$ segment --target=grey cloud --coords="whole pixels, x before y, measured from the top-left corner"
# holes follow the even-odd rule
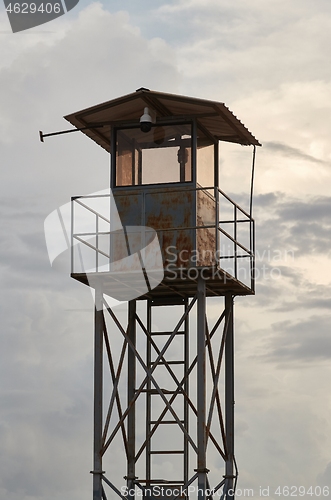
[[[273,193],[269,192],[271,193],[259,194],[254,197],[254,205],[259,207],[260,209],[263,208],[271,207],[276,204],[279,200],[279,198],[283,196],[281,193]]]
[[[314,197],[308,198],[304,201],[297,199],[289,199],[280,194],[276,193],[273,195],[267,195],[263,198],[257,197],[255,208],[257,224],[257,250],[261,256],[268,247],[272,251],[289,252],[293,250],[297,256],[319,253],[326,255],[330,253],[331,229],[331,197]],[[266,209],[269,215],[267,219],[265,213]]]
[[[1,405],[0,432],[1,447],[0,462],[0,497],[10,500],[58,500],[62,499],[83,500],[91,497],[92,439],[92,395],[93,363],[92,358],[93,302],[89,289],[70,279],[69,273],[58,273],[50,267],[43,232],[44,219],[54,208],[71,200],[70,196],[90,193],[107,187],[109,180],[109,156],[79,133],[53,138],[42,144],[38,141],[38,129],[48,132],[69,128],[61,118],[64,114],[131,92],[142,85],[148,74],[148,85],[157,89],[175,91],[179,77],[173,52],[169,45],[144,38],[125,15],[113,15],[103,10],[100,4],[92,4],[73,21],[70,28],[66,27],[56,43],[42,37],[39,44],[24,46],[17,57],[0,71],[0,85],[3,90],[0,95],[1,161],[1,198],[0,267],[2,288],[0,293],[1,337],[0,390]],[[84,305],[90,314],[81,314]],[[116,470],[115,457],[111,466]]]
[[[316,223],[307,223],[303,222],[301,223],[294,224],[290,231],[289,236],[285,239],[285,243],[295,248],[299,255],[313,255],[317,253],[330,256],[331,255],[330,240],[330,236],[331,226],[328,224],[323,226],[322,223],[314,222]]]
[[[301,200],[284,200],[278,209],[279,217],[287,220],[288,221],[296,221],[301,220],[305,222],[325,222],[331,225],[331,196],[329,197],[315,197],[309,198],[305,201]]]
[[[329,462],[323,472],[317,476],[316,484],[323,486],[326,485],[330,487],[331,487],[331,462]]]
[[[323,0],[319,0],[314,5],[307,2],[298,9],[295,3],[288,3],[280,8],[278,4],[262,5],[260,1],[247,3],[239,1],[234,3],[210,1],[206,4],[196,1],[178,2],[174,5],[163,6],[153,17],[158,31],[162,33],[170,28],[174,40],[183,50],[182,60],[190,79],[188,86],[197,89],[204,88],[220,96],[220,86],[218,82],[222,82],[222,94],[237,100],[239,94],[246,95],[261,89],[272,89],[273,100],[277,100],[277,89],[285,82],[294,82],[309,81],[313,78],[330,81],[330,67],[325,49],[328,45],[328,16],[323,16],[325,5]],[[305,116],[305,110],[303,106],[298,112],[302,114],[303,125],[310,126],[311,116]],[[256,95],[256,108],[258,108],[261,94]],[[153,25],[148,30],[158,33]],[[190,39],[190,48],[186,41]]]
[[[298,268],[294,265],[297,258],[304,256],[330,255],[331,229],[331,197],[309,197],[305,201],[291,198],[283,193],[276,192],[255,196],[256,243],[256,299],[259,306],[281,311],[288,311],[292,308],[311,308],[326,309],[330,306],[329,295],[326,289],[320,294],[316,292],[316,283],[311,283],[306,277],[303,269]],[[237,196],[238,203],[242,203],[242,198]]]
[[[304,12],[291,2],[275,16],[259,4],[233,3],[226,10],[216,0],[211,9],[196,0],[195,7],[204,11],[204,19],[188,8],[183,16],[173,15],[154,24],[157,15],[135,5],[145,30],[157,37],[167,36],[168,42],[146,40],[125,16],[113,16],[93,4],[53,45],[41,38],[38,46],[29,46],[0,73],[1,94],[2,202],[6,196],[6,207],[2,206],[2,215],[6,223],[1,235],[3,276],[0,305],[2,322],[1,341],[2,418],[0,423],[1,457],[0,497],[9,500],[64,500],[84,500],[91,497],[92,385],[92,303],[89,291],[89,314],[81,314],[83,287],[66,276],[57,274],[49,267],[42,232],[43,220],[54,208],[70,200],[70,195],[86,194],[107,187],[110,158],[90,141],[78,133],[51,139],[42,144],[38,142],[39,127],[49,132],[66,128],[62,115],[132,91],[142,85],[174,93],[180,84],[184,93],[231,101],[230,96],[248,98],[248,90],[274,87],[279,82],[294,79],[329,76],[331,66],[322,64],[329,56],[327,50],[323,54],[318,46],[329,47],[322,39],[306,35],[307,27],[318,26],[319,19],[309,14],[322,6],[322,2],[306,3]],[[322,251],[326,248],[329,224],[328,198],[293,200],[280,193],[256,195],[257,247],[261,256],[266,249],[288,249],[291,236],[297,252]],[[289,369],[303,362],[322,362],[330,357],[329,317],[316,316],[305,321],[277,323],[272,332],[273,340],[268,345],[268,361],[288,363]],[[299,307],[322,307],[327,311],[329,296],[326,289],[312,289],[299,272],[287,265],[281,268],[283,281],[258,281],[256,297],[238,299],[239,308],[252,306],[251,317],[261,307],[265,325],[263,333],[270,334],[267,312],[279,307],[279,316]],[[252,448],[258,447],[275,427],[275,418],[263,417],[265,429],[258,429],[248,453],[248,460],[239,462],[241,470],[250,469]],[[266,470],[265,482],[274,474],[275,465],[289,462],[289,446],[284,447],[282,461],[272,462],[273,445],[268,456],[261,452],[259,458]],[[254,389],[255,398],[263,404],[275,387],[266,383],[260,393]],[[299,159],[303,151],[283,149],[283,153]],[[314,442],[310,451],[313,458],[319,451],[320,443]],[[257,485],[261,479],[255,472],[259,467],[254,463],[252,475]],[[314,39],[317,45],[306,57],[305,51]],[[304,288],[294,302],[293,287]],[[307,427],[314,428],[317,421],[307,418]],[[116,449],[111,464],[116,476]],[[310,479],[310,466],[304,466],[303,473]],[[304,17],[299,27],[291,21]],[[305,233],[300,232],[307,222],[311,224]],[[257,99],[252,105],[259,115]],[[270,99],[279,99],[277,89]],[[286,106],[286,97],[276,105]],[[309,156],[302,161],[314,162]],[[294,453],[302,452],[298,445]],[[245,5],[245,13],[238,11]],[[242,369],[248,371],[244,361]]]
[[[279,300],[275,308],[278,311],[291,311],[301,309],[308,310],[312,310],[312,309],[324,311],[324,310],[331,311],[331,290],[329,286],[323,285],[318,285],[311,283],[301,275],[301,281],[296,286],[296,294],[287,294]]]
[[[290,157],[295,159],[299,159],[315,163],[325,164],[326,162],[305,153],[298,149],[282,143],[278,142],[274,142],[268,141],[270,142],[264,142],[264,147],[274,152],[282,154],[285,156]]]
[[[267,357],[274,361],[283,363],[289,362],[293,363],[294,368],[297,362],[309,362],[330,360],[331,356],[331,340],[330,331],[331,315],[323,316],[312,316],[306,320],[296,322],[286,321],[273,324],[272,328],[274,335],[268,346],[268,352]]]

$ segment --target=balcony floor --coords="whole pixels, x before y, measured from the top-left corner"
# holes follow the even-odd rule
[[[195,267],[188,270],[183,270],[175,275],[173,271],[164,273],[164,277],[161,283],[148,292],[145,282],[143,287],[141,287],[141,277],[135,280],[134,274],[130,273],[130,280],[125,282],[121,278],[121,273],[110,273],[106,272],[92,273],[72,273],[71,277],[84,284],[95,288],[100,287],[106,295],[114,296],[114,292],[116,289],[116,294],[115,298],[119,300],[131,300],[127,295],[128,288],[135,295],[132,299],[142,300],[151,299],[154,301],[164,302],[184,299],[188,297],[193,297],[197,292],[197,279],[199,270]],[[233,277],[221,269],[209,268],[205,268],[202,270],[206,285],[206,297],[223,296],[228,293],[238,296],[254,295],[255,292],[249,287]],[[149,282],[152,283],[151,277],[149,273]]]

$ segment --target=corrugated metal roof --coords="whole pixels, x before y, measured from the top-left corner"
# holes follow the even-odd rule
[[[207,135],[211,135],[219,140],[246,145],[261,145],[259,142],[243,124],[224,104],[219,102],[172,94],[157,92],[142,88],[133,93],[121,97],[71,114],[64,117],[74,126],[78,128],[100,125],[103,127],[81,130],[85,134],[106,150],[110,152],[111,126],[112,122],[139,121],[145,106],[155,109],[157,121],[170,117],[195,117],[202,132]]]

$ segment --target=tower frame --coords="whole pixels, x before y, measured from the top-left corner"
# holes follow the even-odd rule
[[[108,219],[88,206],[86,197],[72,198],[72,249],[77,241],[89,247],[95,254],[94,272],[76,268],[75,252],[72,250],[72,277],[95,288],[94,349],[94,433],[93,456],[93,500],[107,500],[113,493],[125,500],[134,500],[139,490],[146,499],[160,499],[154,489],[166,486],[171,495],[161,493],[161,497],[172,500],[194,497],[193,485],[199,500],[234,498],[238,474],[234,450],[234,297],[254,294],[255,280],[254,264],[255,234],[252,206],[255,152],[258,141],[223,103],[149,91],[143,88],[131,94],[64,117],[111,154],[111,186],[123,228],[132,225],[133,207],[140,218],[140,225],[153,227],[160,239],[162,256],[165,263],[164,241],[176,243],[179,255],[189,240],[190,259],[184,267],[178,256],[174,270],[184,272],[173,281],[166,266],[163,281],[128,299],[126,325],[122,324],[107,298],[113,288],[108,286],[113,277],[109,271],[100,272],[99,260],[103,257],[116,264],[116,256],[101,250],[100,241],[105,234],[110,236],[112,229],[105,233],[100,230],[101,223],[111,223]],[[249,214],[219,188],[219,140],[253,147],[253,155]],[[153,109],[154,147],[167,148],[178,147],[179,178],[173,182],[153,183],[144,182],[142,170],[143,148],[151,148],[151,139],[144,144],[139,133],[139,118],[146,105]],[[108,471],[103,470],[106,457],[120,434],[125,455],[125,494]],[[182,479],[155,476],[153,470],[155,456],[182,455]],[[184,309],[174,328],[154,332],[153,311],[158,307],[180,306]],[[168,426],[180,430],[182,439],[180,449],[155,449],[153,445],[157,431]],[[212,184],[199,184],[198,148],[213,146]],[[79,233],[75,228],[74,208],[77,203],[95,215],[95,226],[92,232]],[[191,249],[199,249],[201,244],[211,248],[214,253],[219,252],[219,260],[193,262]],[[211,328],[207,312],[207,303],[210,297],[225,301],[221,313]],[[211,445],[223,462],[224,472],[212,484],[209,473],[216,467],[208,455]],[[144,398],[145,412],[145,439],[137,447],[137,432],[141,419],[138,414],[138,403]],[[181,213],[185,204],[193,211],[186,220],[180,221],[171,215],[176,212],[176,206],[170,210],[166,208],[169,195],[178,203],[177,213]],[[183,357],[174,360],[168,357],[170,345],[180,336],[183,340]],[[161,365],[176,388],[162,388],[156,372]],[[249,261],[249,280],[244,284],[238,272],[238,263],[242,258]],[[246,223],[248,230],[248,245],[239,241],[238,228]],[[224,200],[230,204],[233,215],[222,218],[221,204]],[[134,132],[123,140],[131,146],[120,149],[118,130],[124,135],[126,130]],[[161,207],[160,223],[150,224],[157,202]],[[233,249],[224,255],[218,240],[225,237]],[[163,404],[163,408],[156,418],[153,409],[156,395]],[[126,364],[126,399],[124,403],[120,388]],[[111,344],[123,341],[118,360],[114,356]],[[110,395],[105,392],[105,367],[109,369],[107,384],[111,386]],[[128,283],[121,283],[116,275],[115,284],[125,293]],[[233,263],[233,272],[226,271],[222,258]],[[191,136],[187,131],[180,133],[180,127],[191,123]],[[138,310],[142,303],[146,309],[144,321]],[[124,228],[126,246],[130,249],[131,240]],[[143,474],[136,471],[144,456]],[[147,285],[150,271],[142,266]],[[181,411],[175,407],[180,395],[182,399]],[[154,337],[165,339],[160,348]],[[212,425],[216,418],[218,426],[217,435]],[[191,178],[187,167],[188,161],[192,162]],[[144,349],[139,343],[142,335],[145,340]],[[174,369],[182,366],[181,377]],[[176,131],[167,135],[162,128]],[[144,375],[139,381],[138,368]],[[120,263],[117,272],[124,272]],[[194,276],[189,275],[192,268],[195,272]],[[220,391],[220,384],[224,389],[224,395]],[[210,222],[211,211],[214,220]]]
[[[195,483],[198,496],[201,500],[213,497],[205,492],[213,491],[214,496],[222,488],[222,498],[233,498],[237,479],[237,469],[234,453],[234,380],[233,305],[234,295],[230,292],[224,296],[224,309],[211,329],[206,314],[207,297],[204,278],[199,275],[196,284],[196,293],[194,297],[183,299],[174,297],[162,305],[183,305],[184,311],[172,332],[157,332],[158,335],[167,334],[167,341],[161,350],[156,346],[151,329],[151,312],[154,307],[162,307],[161,301],[146,300],[147,320],[145,325],[137,311],[137,300],[129,301],[127,325],[123,326],[101,292],[96,290],[95,326],[94,440],[93,496],[93,500],[110,499],[108,489],[124,499],[135,497],[133,490],[141,489],[145,498],[153,498],[153,488],[163,486],[174,491],[170,499],[182,498],[184,494],[175,494],[184,491],[186,497]],[[179,425],[184,437],[183,450],[157,450],[159,454],[165,453],[170,454],[183,452],[184,474],[183,481],[153,478],[151,472],[151,460],[156,451],[152,449],[152,436],[160,425]],[[196,355],[189,361],[188,348],[184,350],[184,375],[179,381],[171,368],[173,360],[166,360],[167,350],[176,335],[183,334],[187,341],[191,333],[188,327],[194,306],[196,310]],[[122,434],[123,446],[127,454],[126,488],[127,495],[123,495],[112,479],[103,469],[103,458],[118,434]],[[157,419],[147,421],[145,441],[136,449],[136,404],[139,397],[145,396],[147,408],[152,406],[151,399],[157,394],[164,401],[164,408]],[[223,478],[216,484],[210,484],[208,476],[207,448],[212,445],[224,461],[225,467]],[[110,345],[109,332],[105,319],[106,314],[111,318],[113,327],[123,340],[120,357],[116,369]],[[177,387],[173,392],[160,387],[153,373],[161,362],[175,380]],[[135,345],[138,325],[147,339],[148,350],[153,346],[157,355],[153,363],[147,351],[147,358]],[[103,351],[105,351],[112,387],[110,398],[105,398],[103,390]],[[127,358],[127,399],[124,405],[118,387],[124,368],[125,351]],[[172,405],[178,394],[186,399],[186,417],[182,420]],[[197,420],[197,438],[192,437],[189,432],[187,414],[189,409]],[[136,463],[142,456],[145,449],[146,477],[137,477],[136,472]],[[145,372],[145,379],[136,387],[135,367],[138,362]],[[219,382],[222,364],[225,364],[225,396],[220,395]],[[216,437],[211,429],[211,423],[216,406],[220,433]],[[212,387],[208,400],[206,386],[206,363],[207,359],[212,381]],[[196,402],[192,400],[187,390],[190,380],[197,388]],[[219,348],[216,354],[210,340],[219,333],[221,326],[222,332],[219,338]],[[115,410],[115,403],[119,417],[116,425],[110,430],[109,423]],[[189,446],[196,456],[196,467],[190,467]],[[107,407],[106,418],[102,422],[102,412]],[[184,331],[179,330],[184,326]]]

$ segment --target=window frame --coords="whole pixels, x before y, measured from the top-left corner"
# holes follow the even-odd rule
[[[196,120],[192,119],[172,119],[168,120],[157,121],[152,127],[175,125],[191,125],[191,180],[182,182],[178,181],[163,183],[165,182],[146,184],[145,183],[122,186],[117,186],[116,181],[117,155],[116,157],[117,149],[117,143],[116,143],[118,131],[122,130],[135,129],[140,128],[140,124],[135,122],[135,123],[130,122],[130,123],[121,122],[112,126],[111,135],[111,160],[110,185],[111,189],[120,190],[124,190],[145,189],[150,187],[175,186],[191,186],[196,184],[196,161],[197,139],[197,127]]]

